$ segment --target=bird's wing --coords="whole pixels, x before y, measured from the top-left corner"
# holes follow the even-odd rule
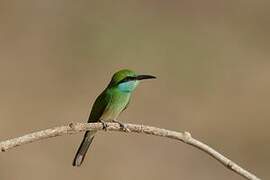
[[[111,93],[105,90],[105,91],[102,92],[95,101],[94,105],[93,106],[89,117],[88,122],[95,122],[99,121],[99,120],[102,115],[106,110],[111,101],[112,97]]]

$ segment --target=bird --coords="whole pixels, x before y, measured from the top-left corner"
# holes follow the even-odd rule
[[[150,79],[154,79],[157,77],[150,75],[142,75],[128,69],[122,69],[113,74],[112,78],[108,85],[100,95],[96,99],[93,105],[88,119],[88,123],[101,122],[106,130],[106,122],[114,122],[119,123],[121,128],[126,129],[124,125],[121,122],[117,121],[117,117],[128,107],[132,94],[136,88],[139,84],[141,80]],[[83,139],[78,149],[73,161],[72,166],[79,167],[83,163],[86,154],[92,142],[97,131],[86,131]]]

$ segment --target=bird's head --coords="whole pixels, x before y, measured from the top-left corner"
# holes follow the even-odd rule
[[[125,92],[131,92],[135,90],[135,89],[138,85],[140,80],[149,79],[153,79],[157,77],[150,75],[139,75],[133,71],[132,70],[124,69],[119,71],[114,74],[109,85],[109,87],[114,87],[119,89],[120,91]]]

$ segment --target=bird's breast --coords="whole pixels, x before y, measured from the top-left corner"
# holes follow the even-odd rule
[[[112,95],[112,98],[109,104],[104,113],[102,114],[101,119],[106,121],[107,120],[115,120],[125,108],[128,105],[131,94],[129,93],[116,93]]]

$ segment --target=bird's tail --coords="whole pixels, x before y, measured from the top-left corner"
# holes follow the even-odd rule
[[[96,132],[94,131],[86,131],[86,132],[82,141],[78,149],[75,157],[72,164],[74,166],[80,166],[82,163],[84,159],[88,149],[93,140],[94,136]]]

